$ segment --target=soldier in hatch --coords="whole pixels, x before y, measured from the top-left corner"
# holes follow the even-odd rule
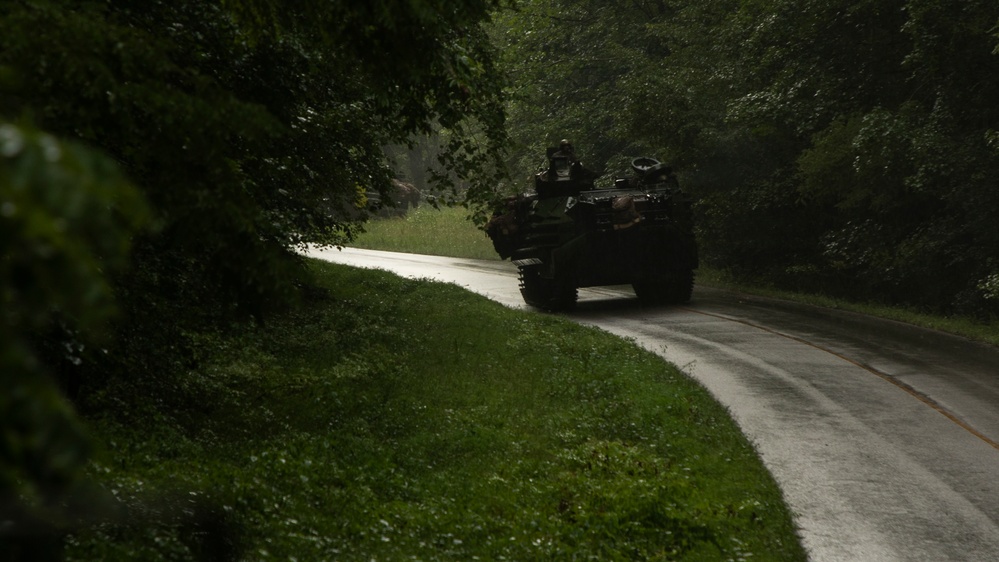
[[[572,145],[567,139],[563,139],[560,143],[559,149],[559,153],[568,158],[571,163],[579,162]]]
[[[562,139],[558,149],[550,148],[548,150],[549,161],[548,178],[553,181],[559,177],[568,177],[574,180],[591,179],[592,173],[585,169],[577,157],[573,146],[568,139]]]

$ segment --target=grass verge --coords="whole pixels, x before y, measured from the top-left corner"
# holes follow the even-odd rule
[[[235,333],[193,336],[197,361],[156,393],[138,396],[122,386],[94,398],[106,415],[87,420],[106,449],[97,456],[91,475],[116,498],[119,516],[71,535],[67,549],[69,560],[173,560],[177,559],[286,560],[745,560],[805,560],[778,487],[725,411],[701,387],[651,353],[628,342],[559,318],[512,310],[451,285],[401,279],[390,274],[310,261],[322,289],[308,306],[263,327],[247,326]]]
[[[468,211],[459,207],[443,207],[436,209],[427,203],[400,217],[374,219],[365,225],[365,230],[351,246],[359,248],[422,254],[493,260],[499,259],[488,236],[467,219]]]
[[[698,275],[698,284],[732,291],[794,302],[830,309],[847,311],[900,322],[964,337],[974,341],[999,346],[999,332],[994,323],[984,323],[971,318],[958,316],[946,317],[924,313],[916,310],[873,303],[855,302],[823,295],[792,292],[759,285],[751,285],[734,281],[725,275],[709,268],[702,268]]]

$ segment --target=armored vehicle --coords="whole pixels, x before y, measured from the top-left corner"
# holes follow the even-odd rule
[[[631,166],[633,177],[615,179],[612,187],[596,188],[594,182],[597,176],[582,166],[568,143],[564,140],[561,147],[548,149],[548,167],[534,176],[534,191],[505,199],[487,225],[486,230],[500,256],[511,261],[519,267],[521,292],[528,305],[552,311],[567,310],[576,304],[578,287],[631,284],[640,301],[652,304],[687,303],[691,296],[695,270],[698,266],[697,244],[694,237],[690,198],[681,189],[669,166],[647,157],[633,159]]]

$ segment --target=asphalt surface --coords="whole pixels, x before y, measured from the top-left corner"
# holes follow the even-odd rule
[[[697,287],[689,306],[648,308],[639,306],[630,287],[581,289],[579,306],[565,317],[629,338],[668,359],[704,385],[730,411],[784,491],[786,501],[794,512],[804,545],[813,561],[999,561],[999,349],[943,334],[859,315]],[[526,308],[519,294],[515,268],[507,263],[344,249],[309,252],[315,257],[362,267],[379,267],[405,276],[452,282],[512,307]]]

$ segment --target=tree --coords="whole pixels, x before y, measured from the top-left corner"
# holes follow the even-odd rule
[[[619,2],[526,1],[519,3],[519,10],[502,13],[496,20],[493,35],[505,56],[504,60],[511,77],[510,120],[514,151],[509,164],[518,176],[528,176],[543,162],[546,147],[557,145],[561,138],[572,138],[588,167],[602,173],[625,153],[639,151],[624,132],[625,117],[617,112],[629,104],[627,78],[642,71],[643,48],[662,49],[662,45],[652,41],[641,44],[642,30],[646,21],[644,12],[634,4]]]
[[[140,244],[142,263],[169,271],[169,286],[152,289],[260,315],[273,296],[292,292],[296,259],[288,248],[309,243],[343,244],[356,232],[358,196],[365,190],[387,190],[390,176],[380,147],[393,142],[407,142],[413,133],[428,133],[437,123],[453,132],[444,165],[462,179],[489,176],[488,167],[504,137],[496,74],[490,71],[491,50],[477,26],[495,2],[303,2],[290,7],[281,2],[190,2],[154,3],[122,0],[105,3],[23,1],[13,2],[2,23],[5,29],[48,29],[48,34],[5,34],[0,62],[9,78],[4,89],[4,112],[8,119],[30,113],[43,129],[101,147],[118,160],[147,195],[163,227],[159,235]],[[154,271],[143,279],[165,277]]]
[[[985,146],[985,127],[995,112],[984,98],[995,94],[993,42],[988,30],[999,14],[992,4],[972,3],[957,7],[931,2],[890,2],[814,2],[803,12],[797,3],[762,2],[742,15],[754,21],[767,21],[748,36],[747,64],[756,59],[766,63],[753,68],[759,83],[734,106],[744,124],[777,124],[776,130],[795,134],[788,156],[796,161],[798,191],[807,208],[823,210],[814,250],[806,265],[823,280],[816,288],[849,295],[924,306],[941,311],[973,313],[984,305],[975,287],[984,274],[979,265],[993,252],[970,240],[991,240],[985,228],[974,235],[967,227],[996,208],[986,176],[996,167]],[[974,200],[976,211],[964,206]]]
[[[51,379],[85,390],[123,380],[146,392],[168,386],[174,370],[188,360],[185,341],[190,332],[249,316],[262,321],[277,308],[291,303],[305,279],[298,248],[306,244],[341,244],[350,240],[365,217],[364,191],[387,191],[391,176],[382,147],[445,127],[450,145],[443,159],[442,181],[452,177],[481,191],[494,178],[497,149],[504,141],[500,81],[492,66],[493,53],[480,26],[499,0],[338,2],[93,0],[5,0],[0,17],[0,143],[0,210],[0,275],[4,312],[0,366],[16,392],[4,396],[4,427],[20,428],[2,452],[2,484],[23,489],[57,476],[69,482],[86,455],[86,442],[72,429],[74,416]],[[113,300],[120,314],[110,316]]]
[[[86,332],[91,343],[104,331],[115,307],[108,274],[125,267],[132,234],[147,224],[149,212],[139,192],[123,178],[114,162],[79,144],[64,142],[21,125],[0,122],[0,310],[0,386],[0,427],[4,428],[0,448],[0,517],[5,523],[0,542],[5,558],[46,558],[59,550],[48,535],[71,519],[74,502],[84,501],[85,487],[79,474],[88,457],[90,444],[70,405],[57,389],[54,376],[59,368],[80,363],[84,345],[75,334]],[[46,343],[39,335],[61,336],[49,358],[40,352]]]
[[[995,313],[995,297],[984,298],[996,273],[996,233],[986,225],[997,209],[995,147],[997,52],[996,25],[999,9],[994,2],[943,3],[932,0],[807,0],[590,2],[562,0],[557,2],[523,1],[521,11],[506,14],[494,34],[504,49],[515,87],[511,95],[510,130],[519,147],[510,168],[527,172],[544,147],[562,135],[573,136],[593,167],[611,170],[643,151],[674,163],[683,182],[698,198],[701,249],[707,263],[745,277],[795,288],[970,314]]]

